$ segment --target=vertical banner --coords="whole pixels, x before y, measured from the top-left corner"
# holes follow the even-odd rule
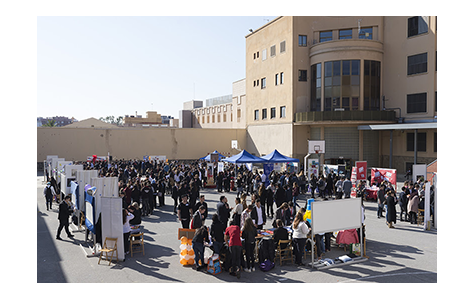
[[[317,158],[315,159],[309,159],[308,162],[308,174],[309,178],[307,179],[310,179],[311,174],[318,176],[319,170],[319,159]]]
[[[356,198],[356,191],[357,173],[357,168],[355,167],[356,168],[352,168],[351,177],[352,187],[350,197],[355,198]]]
[[[218,172],[223,172],[224,170],[224,163],[222,162],[218,162],[218,168],[217,172],[220,173]]]
[[[367,178],[367,162],[365,161],[357,161],[355,162],[356,170],[356,180],[366,180]]]
[[[268,186],[270,181],[270,180],[269,176],[274,169],[274,164],[272,163],[266,163],[268,164],[263,164],[263,167],[264,173],[266,176],[265,186]]]

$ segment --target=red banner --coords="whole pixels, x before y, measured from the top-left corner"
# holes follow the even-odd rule
[[[377,182],[379,183],[385,180],[386,180],[392,183],[395,188],[397,181],[396,177],[397,173],[397,171],[398,170],[394,169],[393,169],[371,168],[371,184],[375,183],[373,182]]]
[[[357,161],[355,162],[356,172],[356,180],[367,180],[367,162],[365,161]]]

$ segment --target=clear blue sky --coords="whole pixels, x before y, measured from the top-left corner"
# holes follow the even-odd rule
[[[274,19],[274,16],[228,17],[94,17],[37,17],[37,117],[64,116],[81,120],[91,117],[97,118],[112,115],[116,117],[137,112],[145,117],[147,111],[153,110],[163,115],[171,115],[178,119],[178,111],[182,109],[183,102],[195,99],[203,100],[232,93],[232,82],[245,78],[245,35],[249,34],[249,29],[255,29]]]

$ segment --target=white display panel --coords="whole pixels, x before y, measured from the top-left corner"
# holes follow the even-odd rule
[[[361,198],[349,198],[351,199],[346,199],[323,201],[316,201],[311,204],[312,229],[314,234],[321,233],[330,232],[349,229],[360,228],[362,223],[361,202]]]

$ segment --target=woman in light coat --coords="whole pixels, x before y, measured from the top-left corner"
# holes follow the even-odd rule
[[[419,202],[420,202],[418,194],[416,190],[414,190],[414,192],[410,195],[407,209],[410,219],[411,224],[417,224],[417,217]]]

